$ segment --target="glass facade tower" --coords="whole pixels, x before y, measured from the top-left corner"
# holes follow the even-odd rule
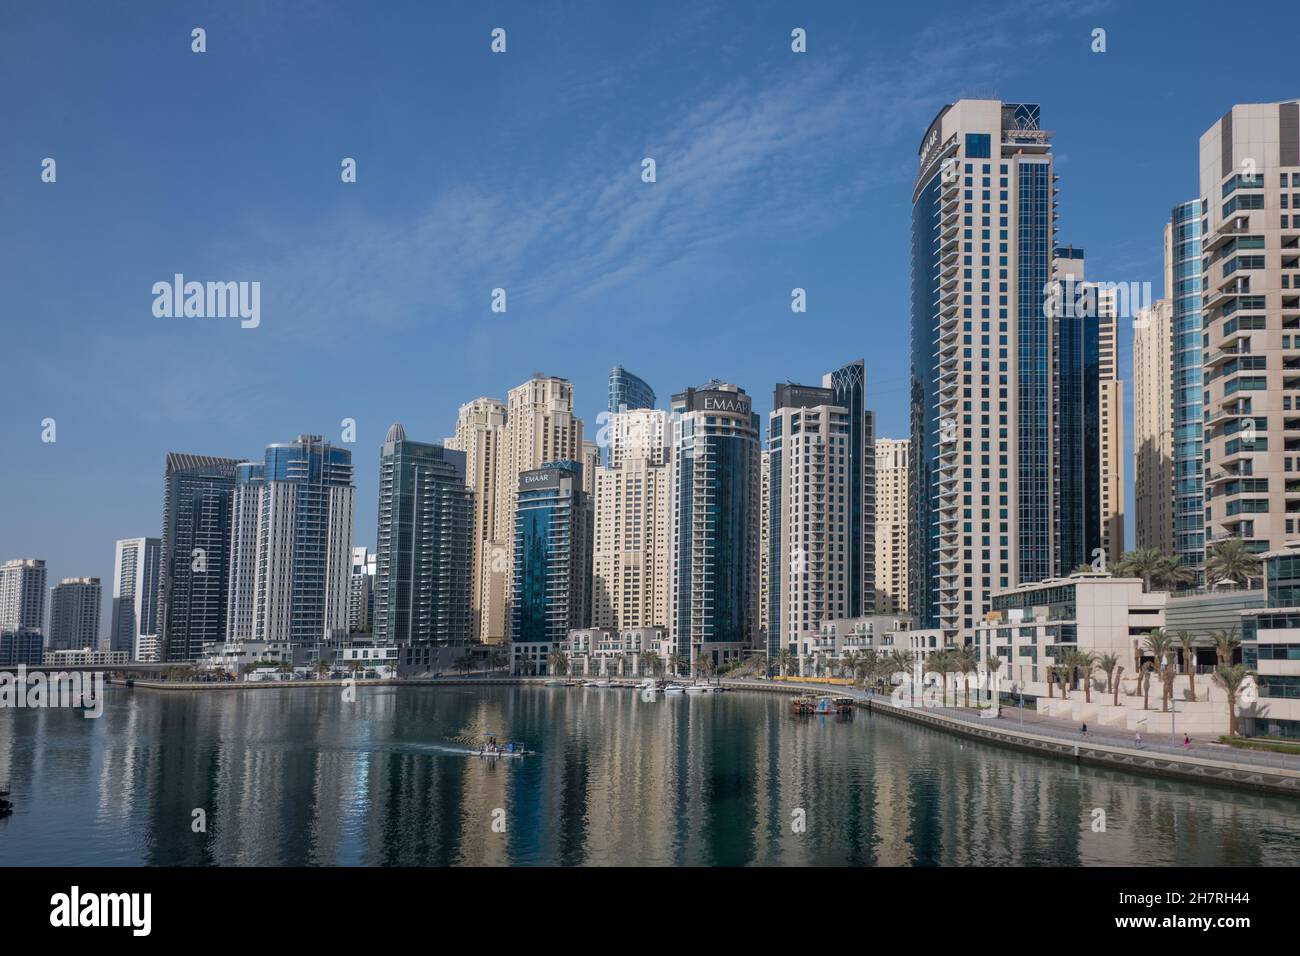
[[[374,634],[381,643],[460,645],[470,640],[470,579],[472,560],[471,527],[473,516],[473,492],[465,485],[466,454],[440,445],[408,440],[400,423],[391,426],[381,449],[380,484],[374,590]]]
[[[192,661],[200,658],[204,644],[225,640],[231,530],[231,508],[238,460],[169,452],[165,470],[159,611],[165,661]]]
[[[655,393],[645,381],[620,366],[616,366],[610,371],[608,385],[609,412],[615,414],[622,410],[647,409],[654,407],[656,399]]]
[[[520,473],[516,499],[512,617],[512,639],[517,642],[561,642],[567,640],[569,630],[589,626],[591,610],[592,518],[590,503],[582,489],[582,464],[575,461],[558,461]]]
[[[1181,563],[1199,567],[1204,555],[1204,505],[1202,323],[1202,245],[1201,241],[1202,203],[1199,199],[1183,203],[1173,209],[1170,224],[1167,258],[1166,296],[1172,308],[1172,422],[1174,485],[1174,550]]]

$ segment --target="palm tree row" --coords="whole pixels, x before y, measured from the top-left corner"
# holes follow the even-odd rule
[[[1143,581],[1144,591],[1150,591],[1155,587],[1170,589],[1194,583],[1196,579],[1195,569],[1191,566],[1181,563],[1179,559],[1152,548],[1138,548],[1124,553],[1116,563],[1105,569],[1105,573],[1120,577],[1140,577]],[[1211,543],[1207,550],[1203,567],[1207,584],[1232,583],[1244,586],[1261,575],[1261,562],[1259,556],[1248,550],[1242,539],[1230,538]],[[1080,564],[1073,573],[1089,573],[1095,570],[1090,564]]]

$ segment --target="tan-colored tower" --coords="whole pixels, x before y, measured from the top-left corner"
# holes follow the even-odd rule
[[[515,502],[520,474],[554,461],[583,461],[583,422],[574,415],[573,386],[567,379],[539,374],[508,392],[506,418],[495,494],[496,534],[489,561],[489,573],[501,575],[502,593],[508,597],[512,592]],[[507,610],[505,621],[511,619]]]
[[[1099,397],[1099,467],[1101,542],[1108,563],[1117,563],[1124,550],[1124,528],[1125,522],[1123,384],[1118,372],[1118,328],[1117,289],[1103,286],[1098,295]]]
[[[454,436],[444,441],[447,448],[462,451],[466,456],[466,483],[474,492],[472,544],[471,617],[470,634],[482,642],[494,643],[504,640],[506,615],[504,580],[500,565],[494,574],[491,548],[498,537],[497,526],[496,495],[500,459],[506,421],[506,406],[499,399],[480,397],[460,407]]]
[[[876,478],[876,523],[875,530],[876,552],[876,614],[906,613],[908,604],[908,474],[910,441],[880,438],[875,444]]]
[[[593,624],[597,627],[622,629],[668,625],[672,485],[667,450],[662,440],[668,414],[662,410],[638,409],[611,415],[611,432],[622,437],[614,443],[618,449],[617,464],[595,469],[595,510]],[[630,435],[647,436],[647,441],[628,441]]]
[[[1140,549],[1155,549],[1164,554],[1173,554],[1175,549],[1173,513],[1174,491],[1172,381],[1172,307],[1168,298],[1158,301],[1135,322],[1133,346],[1133,414],[1135,482],[1135,546]]]
[[[1237,105],[1206,131],[1200,139],[1200,190],[1205,207],[1202,259],[1206,266],[1203,278],[1204,379],[1206,548],[1222,537],[1241,538],[1254,551],[1280,550],[1300,527],[1300,481],[1296,480],[1300,439],[1300,368],[1294,347],[1300,330],[1300,143],[1300,100],[1278,103]]]
[[[769,609],[769,570],[771,479],[770,472],[771,458],[769,450],[762,450],[760,460],[760,554],[759,558],[760,582],[759,626],[765,637],[768,631]]]

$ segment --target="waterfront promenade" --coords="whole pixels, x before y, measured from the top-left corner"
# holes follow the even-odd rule
[[[1114,729],[1096,729],[1082,735],[1079,725],[1060,719],[1043,716],[1032,710],[1003,706],[998,717],[987,718],[972,709],[938,706],[899,707],[890,702],[889,696],[842,685],[809,684],[781,681],[737,681],[724,683],[740,689],[853,697],[860,707],[992,743],[1120,769],[1201,780],[1300,797],[1300,756],[1240,749],[1215,742],[1198,742],[1188,751],[1181,746],[1181,738],[1173,745],[1167,737],[1144,737],[1140,749],[1132,737]]]

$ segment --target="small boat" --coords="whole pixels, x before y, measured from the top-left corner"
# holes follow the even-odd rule
[[[597,681],[589,682],[586,686],[598,688],[609,688],[612,683],[608,680]]]
[[[478,757],[491,759],[498,758],[521,758],[529,752],[522,750],[518,750],[512,751],[501,749],[494,750],[486,749],[472,755]]]
[[[567,682],[563,680],[548,680],[544,681],[544,686],[553,687],[558,687],[567,686]]]
[[[692,684],[687,686],[685,689],[686,693],[690,693],[694,694],[701,693],[709,693],[711,688],[707,685]]]
[[[683,685],[670,683],[664,687],[664,694],[679,694],[684,693],[686,689]]]

